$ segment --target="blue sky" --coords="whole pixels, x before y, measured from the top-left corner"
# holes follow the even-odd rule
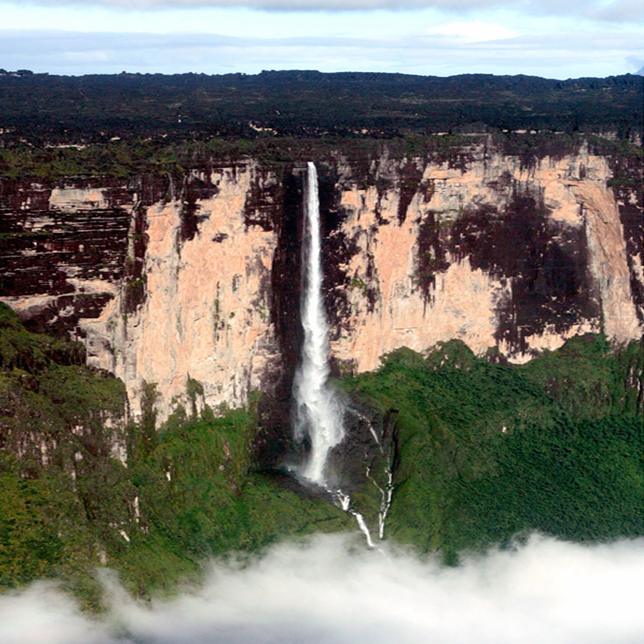
[[[256,72],[266,69],[318,69],[324,71],[390,71],[438,75],[474,72],[505,74],[525,73],[557,78],[632,73],[644,65],[644,0],[370,0],[86,0],[77,2],[56,0],[0,0],[0,66],[9,69],[23,68],[65,74],[131,72]]]

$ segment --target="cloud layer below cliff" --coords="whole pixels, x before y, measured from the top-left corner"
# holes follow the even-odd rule
[[[107,644],[141,642],[152,644],[254,643],[259,644],[295,643],[344,644],[363,642],[372,644],[441,642],[490,644],[543,643],[625,644],[644,640],[644,614],[641,610],[641,581],[644,576],[644,539],[584,547],[535,536],[514,551],[493,551],[482,557],[468,559],[458,568],[442,568],[435,559],[422,560],[400,551],[366,552],[358,542],[342,537],[320,537],[305,545],[281,544],[246,568],[238,564],[213,564],[204,586],[170,601],[143,606],[129,598],[108,575],[104,577],[112,607],[104,621],[94,622],[81,614],[74,603],[45,582],[19,593],[0,597],[0,640],[5,644]]]

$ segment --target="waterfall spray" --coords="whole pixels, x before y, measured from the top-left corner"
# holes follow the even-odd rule
[[[300,471],[303,476],[320,485],[326,485],[325,467],[329,450],[341,441],[344,433],[342,420],[343,414],[342,405],[336,393],[328,381],[330,371],[328,361],[329,348],[327,320],[322,295],[322,276],[320,215],[317,170],[314,163],[308,162],[305,195],[305,223],[302,261],[304,277],[303,284],[304,291],[301,308],[301,315],[304,334],[301,363],[295,375],[293,392],[295,401],[295,434],[298,439],[308,437],[311,446],[308,461]]]

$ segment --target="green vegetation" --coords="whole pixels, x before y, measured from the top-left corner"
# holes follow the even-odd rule
[[[521,367],[496,364],[475,357],[465,346],[454,340],[423,357],[405,348],[389,355],[380,370],[347,381],[348,390],[384,410],[398,409],[399,465],[395,473],[395,491],[388,527],[390,537],[426,549],[440,549],[450,562],[463,550],[505,542],[520,534],[535,530],[573,540],[598,540],[644,534],[644,428],[641,391],[644,368],[644,348],[636,342],[614,354],[602,337],[587,336],[570,340],[561,350],[546,354]]]
[[[111,445],[123,440],[123,416],[126,404],[124,387],[118,380],[84,367],[84,352],[80,345],[27,332],[9,307],[0,305],[0,587],[10,587],[41,576],[60,575],[84,593],[89,601],[95,601],[96,591],[86,571],[98,562],[98,544],[102,536],[110,532],[109,525],[122,501],[124,473],[122,464],[111,457]]]
[[[101,596],[94,577],[95,567],[106,564],[119,572],[127,588],[140,595],[171,590],[182,579],[198,576],[201,562],[210,555],[238,551],[255,551],[282,537],[349,527],[348,516],[324,501],[305,499],[253,471],[252,448],[255,430],[254,409],[207,411],[197,416],[194,399],[203,391],[197,380],[188,382],[193,409],[188,414],[180,408],[159,431],[155,427],[153,404],[156,393],[153,384],[146,385],[141,423],[127,426],[125,416],[125,393],[121,381],[84,366],[80,346],[26,331],[11,309],[0,303],[0,588],[10,588],[41,577],[58,577],[89,606],[98,607]],[[119,457],[127,456],[127,467]]]
[[[546,156],[559,157],[577,152],[586,143],[594,153],[641,163],[643,153],[641,147],[622,140],[614,142],[600,137],[578,133],[504,133],[496,131],[488,134],[464,135],[456,133],[443,136],[429,134],[407,133],[387,138],[375,136],[371,138],[328,135],[314,138],[283,136],[231,139],[210,136],[195,140],[190,138],[177,140],[138,138],[126,141],[96,141],[81,147],[49,147],[26,143],[22,140],[0,145],[0,178],[6,180],[36,180],[40,182],[55,182],[72,177],[126,180],[133,177],[154,178],[174,177],[176,185],[192,169],[249,159],[274,167],[287,166],[313,158],[317,160],[333,159],[339,151],[358,166],[369,166],[369,160],[386,154],[392,158],[415,157],[450,163],[453,167],[462,167],[473,145],[492,143],[501,153],[519,156],[527,166]],[[612,180],[617,185],[632,185],[638,176],[635,171],[623,167]]]
[[[138,496],[142,514],[139,528],[132,531],[130,544],[122,544],[117,566],[137,593],[170,588],[187,572],[198,574],[200,564],[207,556],[235,551],[254,551],[286,536],[341,529],[349,525],[345,515],[323,501],[313,502],[280,487],[263,475],[252,472],[252,442],[255,431],[254,413],[247,410],[221,410],[222,415],[216,417],[207,411],[201,418],[189,418],[180,410],[161,429],[157,443],[150,451],[138,451],[138,456],[130,466],[131,480]]]
[[[274,166],[287,166],[310,159],[332,158],[337,150],[361,163],[367,158],[379,156],[386,150],[389,155],[401,158],[406,155],[429,156],[456,161],[462,156],[462,148],[480,141],[481,137],[409,135],[395,138],[347,138],[335,136],[316,138],[272,137],[227,139],[219,137],[210,137],[200,140],[139,139],[115,142],[95,142],[81,148],[35,146],[21,141],[0,147],[0,178],[7,180],[24,180],[28,178],[44,182],[53,182],[72,177],[127,179],[134,177],[173,177],[177,183],[190,169],[203,168],[222,163],[233,163],[246,159]],[[581,137],[565,139],[565,147],[581,145]],[[506,137],[499,137],[499,143],[503,142]]]
[[[301,496],[255,470],[253,446],[256,430],[255,401],[246,409],[197,412],[204,388],[192,378],[188,382],[189,410],[180,407],[161,428],[156,428],[154,384],[144,385],[141,420],[135,425],[127,425],[125,392],[121,381],[83,365],[84,357],[79,345],[28,332],[9,308],[0,304],[0,588],[11,588],[41,577],[57,577],[89,607],[99,608],[101,595],[93,571],[102,564],[117,570],[127,588],[139,596],[171,592],[180,580],[197,579],[206,557],[233,552],[254,552],[284,537],[356,528],[351,518],[325,501]],[[425,550],[439,549],[450,562],[463,551],[503,542],[535,530],[569,539],[596,540],[644,534],[644,441],[643,402],[644,344],[634,343],[615,351],[601,336],[583,336],[522,366],[503,365],[495,355],[477,359],[461,342],[449,342],[424,356],[403,348],[387,357],[380,371],[343,380],[347,390],[383,413],[396,409],[397,447],[394,496],[387,527],[389,537]],[[373,496],[356,494],[355,500],[371,516],[377,512]]]

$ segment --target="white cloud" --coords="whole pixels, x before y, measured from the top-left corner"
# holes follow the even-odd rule
[[[629,644],[644,641],[644,613],[641,609],[641,581],[644,577],[644,539],[603,545],[581,546],[535,536],[514,551],[492,551],[485,556],[467,559],[459,568],[444,568],[433,558],[423,560],[400,551],[368,552],[346,538],[325,536],[304,545],[282,544],[248,566],[214,563],[204,587],[171,600],[144,604],[133,601],[114,582],[108,582],[112,607],[101,622],[92,622],[50,585],[38,584],[21,593],[0,597],[0,640],[5,644],[101,644],[144,642],[151,644],[291,644],[311,642],[318,644],[424,644],[428,642],[447,644],[574,644]]]
[[[614,0],[607,3],[599,3],[591,6],[589,16],[601,19],[621,22],[640,19],[644,19],[644,3],[640,0]]]
[[[453,12],[459,12],[469,10],[475,11],[498,8],[508,9],[513,11],[552,15],[577,15],[592,18],[619,21],[630,21],[644,18],[644,4],[639,0],[570,0],[566,3],[559,0],[28,0],[22,4],[27,3],[46,6],[97,5],[123,9],[169,9],[214,7],[221,8],[235,8],[244,7],[272,11],[350,11],[401,10],[433,8]]]
[[[407,9],[435,7],[460,9],[467,8],[479,8],[507,4],[509,0],[88,0],[82,4],[97,4],[123,8],[163,8],[196,7],[251,7],[269,10],[301,11],[324,10],[339,11],[356,10],[366,11],[382,9]],[[32,0],[33,4],[61,6],[76,2],[81,3],[82,0]]]
[[[449,22],[433,25],[427,29],[427,33],[431,35],[445,36],[457,39],[463,42],[482,42],[498,40],[510,38],[518,36],[518,32],[499,24],[478,20],[471,20],[469,21],[457,21]]]
[[[264,69],[317,69],[321,71],[366,71],[401,72],[441,76],[463,73],[530,74],[556,78],[619,74],[638,68],[632,61],[644,57],[644,39],[642,31],[598,29],[576,34],[525,35],[510,37],[512,32],[489,21],[417,25],[425,34],[352,36],[340,37],[304,34],[298,37],[246,38],[198,33],[183,34],[91,33],[52,31],[0,31],[0,59],[5,69],[23,68],[62,74],[137,72],[195,72],[214,73],[235,72],[256,73]]]

